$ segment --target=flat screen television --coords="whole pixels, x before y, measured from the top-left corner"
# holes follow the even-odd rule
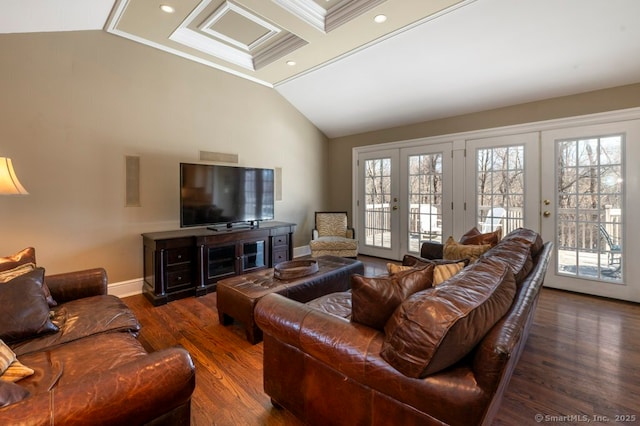
[[[231,228],[235,224],[245,223],[255,227],[261,221],[274,219],[274,169],[269,169],[201,164],[180,163],[180,227],[209,226],[213,229],[218,229],[223,225],[227,228]]]

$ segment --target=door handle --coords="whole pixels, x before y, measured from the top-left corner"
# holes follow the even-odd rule
[[[395,210],[393,211],[398,210],[398,206],[394,205],[392,208],[392,210]]]
[[[543,214],[544,217],[549,217],[551,214],[551,212],[549,211],[544,211]]]

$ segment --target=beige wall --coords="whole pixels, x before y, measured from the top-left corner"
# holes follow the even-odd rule
[[[28,246],[36,247],[38,263],[52,273],[97,266],[105,266],[113,283],[142,277],[142,250],[140,233],[179,228],[179,162],[198,162],[200,150],[239,154],[240,165],[271,168],[283,167],[283,200],[275,203],[276,219],[298,223],[293,245],[300,246],[308,244],[315,210],[326,209],[327,189],[324,176],[328,153],[328,139],[274,90],[100,31],[60,33],[0,35],[0,155],[12,158],[20,180],[31,194],[23,197],[0,197],[0,210],[3,221],[0,255],[7,255]],[[141,156],[141,207],[124,207],[124,158],[128,155]]]
[[[425,122],[411,125],[354,135],[330,140],[329,159],[332,169],[329,182],[330,208],[336,210],[348,210],[351,218],[352,196],[351,186],[352,176],[352,149],[356,147],[478,130],[596,113],[636,107],[640,106],[640,83],[636,84],[524,104],[487,111]]]

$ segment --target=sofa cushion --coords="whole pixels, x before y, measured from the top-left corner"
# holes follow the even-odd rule
[[[57,327],[51,322],[49,315],[49,307],[42,289],[44,277],[44,269],[36,267],[36,269],[20,276],[6,283],[0,285],[0,306],[4,312],[0,319],[0,338],[8,344],[43,334],[59,331]]]
[[[110,332],[127,332],[136,335],[140,329],[140,325],[134,314],[122,300],[113,295],[100,295],[73,300],[52,309],[52,320],[59,328],[60,332],[53,334],[44,335],[10,345],[19,358],[23,354],[48,349],[93,335]]]
[[[461,244],[470,245],[479,245],[488,244],[492,246],[492,247],[498,244],[502,237],[502,228],[498,228],[498,229],[492,232],[486,233],[481,233],[475,226],[461,236],[459,241]]]
[[[483,337],[507,311],[512,303],[516,289],[514,277],[508,265],[498,259],[483,258],[443,284],[414,294],[402,303],[393,314],[385,326],[385,340],[382,347],[381,356],[392,366],[407,376],[415,378],[423,378],[455,364],[473,349]]]
[[[327,236],[310,241],[310,247],[316,250],[354,250],[358,248],[358,240],[343,237]]]
[[[352,295],[350,290],[348,291],[331,293],[312,300],[306,303],[308,306],[325,313],[342,318],[350,319],[352,314]]]
[[[30,391],[33,396],[43,392],[48,392],[48,388],[52,385],[61,386],[86,381],[99,380],[100,375],[127,363],[131,362],[140,357],[145,357],[147,353],[139,341],[133,336],[127,333],[105,333],[81,339],[44,351],[35,352],[21,356],[21,361],[35,370],[35,374],[20,381],[20,385]]]
[[[0,283],[5,283],[16,277],[32,270],[36,268],[35,248],[28,247],[13,255],[5,257],[0,257]],[[45,281],[42,285],[42,290],[50,307],[56,306],[57,304],[53,298]]]
[[[443,259],[450,260],[469,259],[469,263],[474,263],[480,256],[492,247],[488,244],[476,245],[462,244],[455,241],[451,235],[445,243],[443,250]]]
[[[533,261],[531,255],[531,246],[527,241],[519,239],[511,239],[509,240],[503,240],[500,244],[483,254],[482,257],[495,257],[507,263],[510,267],[515,277],[516,284],[520,284],[533,268]]]
[[[11,382],[0,381],[0,407],[4,407],[9,405],[20,401],[28,397],[30,394],[28,390],[21,386]]]
[[[352,275],[351,279],[352,297],[352,321],[380,330],[384,328],[385,324],[396,308],[400,304],[413,293],[423,290],[432,286],[433,270],[433,265],[427,265],[411,269],[386,276],[372,277],[365,277],[361,275]]]
[[[519,240],[525,242],[531,246],[531,256],[536,257],[542,248],[544,243],[541,236],[536,232],[532,230],[525,228],[518,228],[506,235],[502,240]]]

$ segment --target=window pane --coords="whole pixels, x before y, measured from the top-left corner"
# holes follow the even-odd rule
[[[477,203],[478,209],[476,213],[477,217],[478,229],[485,233],[501,228],[504,234],[524,225],[524,145],[477,149]]]
[[[366,199],[364,226],[365,230],[365,244],[378,247],[390,248],[391,244],[390,199],[391,199],[390,186],[391,158],[383,158],[379,159],[365,160],[365,201]]]
[[[558,198],[558,210],[557,214],[558,228],[558,273],[584,278],[613,282],[622,282],[623,241],[622,196],[624,191],[623,168],[623,135],[595,137],[576,140],[556,141],[557,163],[556,178]]]
[[[409,157],[409,184],[408,191],[409,197],[408,215],[409,230],[407,251],[415,253],[419,253],[421,242],[428,240],[442,242],[442,178],[442,152],[433,154],[427,154],[413,155]]]

